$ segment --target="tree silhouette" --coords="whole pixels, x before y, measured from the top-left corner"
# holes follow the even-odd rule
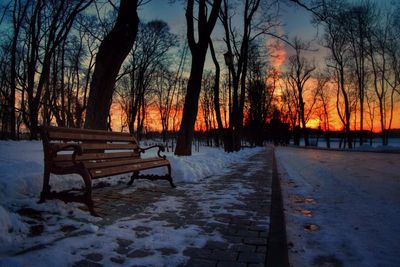
[[[123,62],[133,47],[136,37],[138,29],[139,20],[137,12],[138,0],[121,0],[117,19],[114,26],[101,43],[96,58],[96,63],[90,87],[86,117],[85,128],[98,129],[107,129],[107,120],[114,90],[115,83],[118,73]]]
[[[191,155],[191,151],[194,132],[194,128],[198,110],[198,105],[204,66],[210,38],[218,17],[218,13],[221,5],[221,0],[215,0],[212,4],[210,14],[207,14],[208,6],[208,1],[204,0],[198,0],[198,17],[194,18],[194,0],[188,0],[186,10],[187,32],[188,45],[192,56],[192,62],[183,111],[182,119],[178,136],[175,154],[180,156],[187,155]],[[197,20],[197,25],[198,37],[196,42],[195,38],[195,33],[194,20]]]

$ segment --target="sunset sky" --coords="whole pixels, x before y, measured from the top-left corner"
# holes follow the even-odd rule
[[[323,67],[325,64],[324,59],[327,53],[318,43],[317,39],[322,32],[322,29],[317,29],[311,22],[311,13],[293,4],[288,4],[289,1],[280,1],[280,18],[282,25],[278,29],[279,34],[285,34],[290,39],[296,36],[306,41],[312,41],[312,48],[317,51],[311,52],[307,52],[306,56],[318,66]],[[160,19],[165,21],[171,26],[171,31],[185,39],[186,29],[185,13],[184,11],[185,7],[183,1],[176,1],[171,4],[167,1],[159,0],[153,0],[140,8],[139,15],[142,21],[149,21],[155,19]],[[269,58],[270,63],[279,70],[282,70],[285,61],[292,52],[290,47],[281,44],[276,49],[268,51],[275,56]],[[224,46],[221,40],[221,36],[223,36],[222,27],[218,23],[213,33],[213,39],[216,44],[220,63],[224,67],[222,55],[224,52]],[[332,130],[340,130],[341,126],[335,109],[331,109]],[[311,127],[318,127],[319,123],[319,119],[311,119],[308,125]],[[395,128],[400,128],[400,122],[396,115],[392,127]],[[206,69],[213,69],[213,65],[209,56],[206,62]],[[383,5],[390,5],[391,0],[373,1],[374,2]],[[266,46],[276,40],[267,37]],[[377,130],[379,117],[374,124],[374,129]],[[365,126],[368,128],[368,121]]]

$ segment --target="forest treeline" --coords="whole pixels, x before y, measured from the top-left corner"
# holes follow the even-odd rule
[[[372,130],[380,130],[383,145],[388,145],[388,134],[395,120],[399,120],[400,72],[400,26],[399,7],[395,4],[386,6],[370,1],[321,0],[301,1],[248,0],[242,1],[215,0],[211,2],[204,0],[172,3],[185,15],[187,32],[182,36],[176,35],[164,20],[147,21],[141,18],[140,7],[150,1],[125,0],[117,1],[69,0],[64,1],[40,0],[13,0],[2,2],[0,17],[0,120],[2,139],[18,139],[22,132],[28,132],[31,139],[38,139],[38,125],[55,125],[65,127],[81,127],[130,132],[139,138],[155,124],[165,142],[172,138],[177,141],[175,154],[190,156],[196,129],[201,129],[210,144],[223,145],[226,151],[240,151],[244,139],[254,145],[261,145],[271,133],[271,122],[279,122],[292,133],[296,144],[302,136],[306,145],[310,145],[308,123],[313,120],[318,122],[319,129],[325,133],[329,147],[329,132],[339,123],[345,146],[353,148],[356,140],[361,145],[367,142]],[[281,33],[280,9],[284,5],[296,5],[311,12],[315,26],[319,28],[319,35],[312,41],[296,37],[290,38]],[[274,64],[274,51],[285,48],[288,53],[283,67]]]

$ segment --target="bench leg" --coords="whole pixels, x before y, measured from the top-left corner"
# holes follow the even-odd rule
[[[138,178],[139,174],[140,173],[136,171],[134,172],[133,173],[130,179],[130,180],[127,185],[129,186],[133,184],[134,180]]]
[[[92,178],[89,172],[85,169],[83,169],[80,173],[84,181],[85,185],[85,196],[84,194],[85,202],[86,206],[87,204],[88,209],[93,216],[100,216],[95,212],[94,207],[94,203],[92,199]]]
[[[168,178],[167,178],[172,188],[175,188],[176,187],[173,182],[171,174],[171,166],[169,165],[167,166],[168,170]]]
[[[43,186],[42,191],[40,197],[39,203],[41,203],[45,202],[46,198],[46,196],[48,196],[50,192],[50,187],[49,183],[50,175],[50,169],[46,166],[45,166],[43,178]]]

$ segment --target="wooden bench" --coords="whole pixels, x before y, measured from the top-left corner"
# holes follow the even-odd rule
[[[163,179],[169,181],[171,187],[175,187],[171,175],[171,167],[169,162],[165,156],[161,156],[159,152],[164,152],[164,147],[159,145],[152,146],[147,148],[141,148],[134,137],[127,133],[112,132],[97,130],[80,129],[56,127],[41,127],[41,136],[43,141],[44,161],[44,165],[43,188],[40,197],[40,202],[44,202],[47,199],[60,199],[66,202],[81,202],[86,204],[91,214],[96,215],[94,208],[92,197],[92,180],[98,178],[127,173],[133,173],[128,185],[132,184],[134,180],[140,178],[152,180]],[[84,193],[80,194],[73,193],[79,189],[74,189],[58,192],[52,191],[49,183],[50,177],[50,173],[57,174],[79,174],[83,179],[85,186],[83,189]],[[167,167],[168,172],[165,176],[147,175],[139,175],[140,171],[160,167]],[[145,158],[141,158],[141,154],[149,149],[158,147],[157,157]]]

